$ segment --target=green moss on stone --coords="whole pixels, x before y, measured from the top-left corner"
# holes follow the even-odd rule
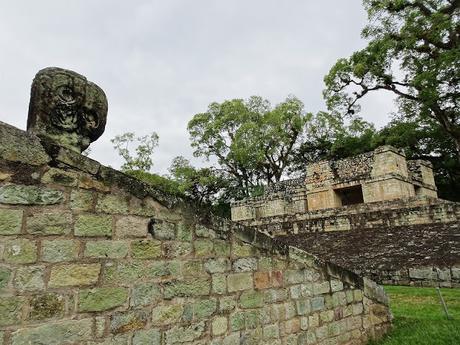
[[[19,234],[21,231],[23,212],[22,210],[4,209],[0,209],[0,235],[10,235]]]
[[[107,310],[112,309],[125,303],[126,303],[128,296],[128,291],[124,288],[117,287],[115,288],[99,288],[82,290],[78,292],[79,300],[78,308],[80,312],[93,312]]]

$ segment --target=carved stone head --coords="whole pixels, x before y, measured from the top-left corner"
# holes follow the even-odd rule
[[[88,81],[84,76],[72,71],[54,67],[50,67],[39,71],[33,80],[27,125],[27,130],[41,137],[51,139],[60,145],[76,151],[81,152],[87,148],[90,143],[98,139],[105,130],[108,106],[106,96],[102,89],[93,83]]]

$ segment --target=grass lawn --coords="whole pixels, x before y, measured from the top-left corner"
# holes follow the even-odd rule
[[[390,305],[394,318],[393,322],[394,328],[382,341],[370,343],[373,345],[460,345],[460,289],[441,289],[442,294],[447,305],[452,319],[447,321],[435,288],[425,288],[394,286],[387,286],[385,289],[390,298]]]

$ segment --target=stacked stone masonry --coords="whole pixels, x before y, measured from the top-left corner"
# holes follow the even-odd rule
[[[297,248],[277,243],[267,235],[238,224],[209,218],[185,202],[163,194],[140,182],[90,159],[7,125],[0,124],[0,345],[42,344],[52,345],[65,344],[117,344],[130,345],[153,344],[226,344],[365,344],[369,338],[382,335],[391,325],[387,299],[382,289],[370,280],[321,260]]]
[[[250,198],[232,203],[232,221],[247,221],[302,213],[306,213],[333,208],[339,208],[344,206],[417,198],[437,198],[437,192],[431,163],[421,160],[407,161],[403,152],[390,146],[383,146],[374,151],[342,160],[332,161],[322,161],[307,165],[305,177],[281,182],[267,188],[266,192],[262,197]]]

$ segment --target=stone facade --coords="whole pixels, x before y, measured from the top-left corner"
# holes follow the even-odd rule
[[[364,275],[382,284],[393,285],[436,286],[449,287],[460,287],[460,222],[409,225],[386,227],[363,228],[352,231],[316,232],[297,234],[292,234],[277,237],[277,241],[286,244],[294,244],[298,247],[349,269],[360,275]]]
[[[391,319],[387,298],[382,288],[372,281],[292,246],[277,242],[267,235],[233,222],[213,218],[185,201],[163,193],[137,180],[79,154],[74,146],[65,148],[62,142],[45,135],[42,139],[0,122],[0,345],[48,344],[114,345],[181,344],[199,345],[276,344],[364,344],[371,338],[377,338],[389,330]],[[60,112],[63,122],[70,121],[83,109],[72,109],[77,113]]]
[[[323,161],[306,166],[306,178],[285,181],[269,188],[264,196],[232,203],[232,220],[237,221],[257,220],[268,217],[298,214],[345,206],[419,197],[438,198],[431,163],[424,161],[407,161],[403,152],[390,146],[383,146],[372,152],[337,161]]]

